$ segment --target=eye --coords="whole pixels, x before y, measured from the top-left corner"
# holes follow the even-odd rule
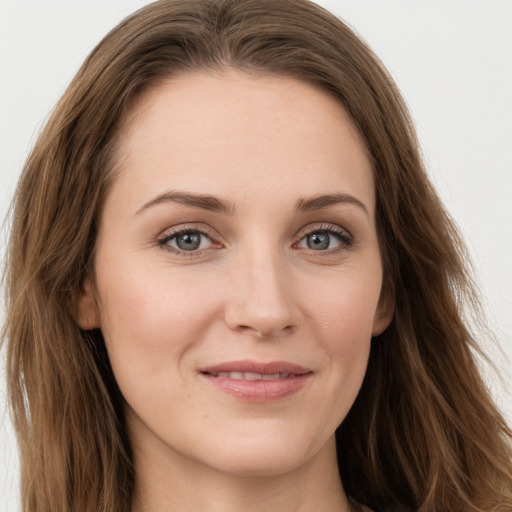
[[[348,248],[352,245],[353,241],[351,236],[346,232],[338,228],[331,227],[327,228],[316,229],[309,232],[300,240],[296,246],[300,248],[306,248],[315,251],[326,251],[334,249]]]
[[[158,242],[161,245],[166,246],[175,250],[178,252],[192,252],[207,249],[212,246],[212,242],[209,236],[205,233],[199,230],[187,229],[177,231],[167,236]]]

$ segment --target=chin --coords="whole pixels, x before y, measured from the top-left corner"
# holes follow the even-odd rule
[[[265,450],[254,451],[241,453],[231,456],[227,461],[225,458],[219,468],[223,472],[243,477],[267,477],[276,476],[292,472],[301,466],[303,459],[297,452],[293,453],[269,453]]]
[[[292,472],[309,463],[324,452],[323,446],[315,439],[308,440],[299,435],[294,435],[290,432],[273,432],[265,434],[260,431],[243,437],[230,436],[229,441],[218,443],[204,450],[201,458],[205,464],[216,469],[221,472],[244,477],[270,477]]]

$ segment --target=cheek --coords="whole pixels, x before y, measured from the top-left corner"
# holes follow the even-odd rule
[[[158,268],[141,264],[130,266],[130,271],[124,272],[121,265],[104,269],[103,275],[109,278],[102,281],[100,274],[97,281],[103,283],[100,295],[101,327],[113,369],[122,390],[124,380],[137,380],[141,382],[160,379],[160,385],[167,380],[171,369],[174,375],[179,374],[182,358],[194,344],[199,343],[207,327],[215,316],[215,306],[211,294],[204,291],[204,283],[197,279],[187,279],[172,275],[167,268]],[[143,271],[133,270],[141,267]]]
[[[358,307],[351,299],[351,294],[347,293],[337,301],[325,305],[324,316],[319,319],[318,329],[323,331],[322,339],[323,349],[330,359],[330,365],[332,369],[333,382],[339,385],[341,381],[346,393],[346,386],[358,388],[365,374],[368,359],[371,340],[371,331],[373,315],[371,309],[362,303]]]
[[[347,413],[358,393],[366,372],[371,343],[373,322],[380,294],[380,273],[370,271],[367,275],[368,279],[354,279],[350,273],[335,276],[323,286],[317,286],[310,296],[308,314],[311,320],[312,332],[316,334],[317,343],[322,346],[324,357],[324,368],[329,369],[326,373],[328,390],[331,400],[327,405],[339,413],[334,422],[339,424]]]
[[[308,304],[309,314],[314,320],[315,328],[322,333],[322,339],[333,351],[342,350],[356,350],[362,340],[370,340],[375,316],[379,300],[381,283],[381,274],[378,266],[365,269],[356,272],[349,269],[345,272],[340,272],[334,275],[310,288]]]

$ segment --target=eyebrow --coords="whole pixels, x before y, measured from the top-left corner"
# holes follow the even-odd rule
[[[232,215],[236,213],[236,205],[223,200],[211,195],[174,191],[167,191],[146,202],[142,207],[137,210],[136,215],[140,214],[152,206],[171,202],[202,209]],[[346,203],[354,205],[363,210],[369,218],[369,213],[367,207],[358,199],[350,194],[340,193],[322,195],[309,198],[300,198],[295,205],[295,211],[304,213],[323,209],[341,203]]]
[[[341,193],[337,193],[333,194],[323,195],[310,198],[302,198],[297,201],[296,206],[296,211],[303,212],[308,212],[322,209],[340,203],[346,203],[354,205],[358,207],[364,211],[367,217],[369,217],[369,212],[365,204],[355,197],[349,194]]]
[[[138,215],[152,206],[165,203],[172,202],[202,209],[223,213],[230,215],[235,214],[235,207],[234,205],[213,196],[206,194],[197,194],[173,191],[169,191],[157,196],[146,203],[142,207],[137,210],[136,215]]]

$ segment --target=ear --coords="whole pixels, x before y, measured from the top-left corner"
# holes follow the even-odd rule
[[[389,290],[382,290],[372,326],[372,336],[377,336],[383,333],[387,329],[391,322],[394,314],[395,307],[394,292],[388,289]]]
[[[81,288],[78,304],[77,319],[79,327],[83,330],[91,330],[100,327],[100,318],[99,311],[93,290],[92,284],[89,278],[87,276]]]

